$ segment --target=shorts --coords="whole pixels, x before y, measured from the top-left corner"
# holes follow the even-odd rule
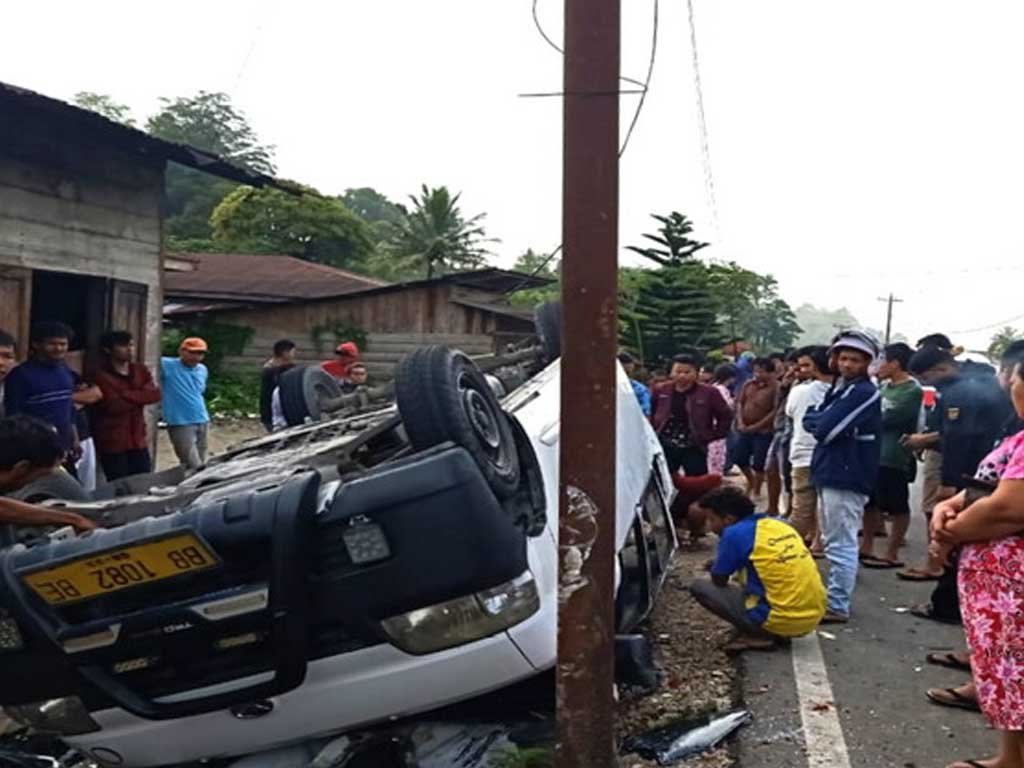
[[[738,433],[734,450],[734,463],[741,468],[751,468],[758,472],[764,472],[766,465],[768,453],[773,439],[773,433]]]
[[[910,497],[909,482],[905,474],[897,468],[882,466],[879,470],[875,491],[870,501],[870,505],[883,512],[893,515],[910,515]]]

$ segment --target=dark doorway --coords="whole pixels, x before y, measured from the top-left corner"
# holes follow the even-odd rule
[[[31,323],[50,320],[63,322],[73,330],[74,336],[70,343],[71,354],[68,359],[71,367],[81,372],[97,351],[105,320],[106,279],[102,278],[35,270],[32,275]]]

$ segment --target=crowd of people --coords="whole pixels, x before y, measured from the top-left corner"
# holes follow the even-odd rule
[[[699,603],[738,628],[726,651],[776,648],[824,623],[846,623],[852,617],[859,568],[891,569],[903,580],[936,582],[930,601],[911,610],[918,617],[964,626],[967,651],[928,654],[928,663],[970,671],[973,680],[957,688],[928,690],[928,697],[936,704],[981,711],[1001,736],[1000,752],[994,759],[957,761],[950,768],[1024,768],[1024,613],[1024,364],[1024,341],[1008,345],[998,366],[957,360],[961,352],[943,333],[926,336],[913,348],[903,342],[883,346],[861,331],[842,331],[829,346],[812,346],[762,358],[746,355],[734,363],[702,368],[693,356],[676,356],[665,379],[650,383],[651,417],[679,494],[673,513],[692,539],[711,531],[719,536],[716,558],[708,564],[711,579],[695,581],[690,590]],[[921,472],[922,510],[929,538],[928,561],[909,567],[900,559],[912,517],[910,488]],[[827,561],[824,579],[813,560]],[[875,550],[880,536],[887,541],[880,555]]]
[[[132,333],[114,329],[102,334],[100,359],[84,371],[80,357],[68,354],[75,337],[72,330],[62,322],[46,321],[32,325],[27,353],[20,364],[16,338],[0,329],[0,422],[14,434],[24,434],[23,449],[11,446],[9,470],[21,461],[38,470],[19,489],[44,483],[50,488],[60,488],[60,497],[84,501],[99,483],[154,471],[145,408],[158,404],[178,464],[193,472],[207,462],[210,415],[205,401],[210,372],[204,362],[209,350],[206,340],[194,336],[183,339],[175,355],[160,358],[160,384],[138,358]],[[260,405],[261,420],[269,431],[288,426],[281,412],[278,385],[281,374],[295,366],[295,343],[283,339],[273,346],[273,355],[262,371]],[[354,342],[344,342],[337,347],[335,358],[322,364],[323,369],[335,377],[343,391],[350,392],[367,384],[368,371]],[[41,447],[42,433],[52,434],[53,447]],[[41,470],[54,450],[61,460]],[[12,491],[1,487],[0,494]]]

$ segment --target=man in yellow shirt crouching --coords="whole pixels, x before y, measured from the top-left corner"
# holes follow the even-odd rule
[[[723,648],[729,654],[753,649],[769,650],[793,637],[805,636],[817,627],[826,610],[826,592],[814,560],[798,532],[783,520],[756,513],[754,503],[737,488],[725,486],[712,491],[696,502],[699,509],[706,514],[711,530],[719,536],[717,555],[711,568],[711,580],[697,580],[690,587],[691,594],[703,607],[732,624],[739,630],[739,635]],[[738,585],[729,585],[732,575],[737,577]]]

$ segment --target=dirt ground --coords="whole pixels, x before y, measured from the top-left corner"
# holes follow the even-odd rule
[[[208,439],[210,455],[214,455],[223,451],[230,446],[248,439],[265,434],[264,429],[257,419],[216,419],[210,423]],[[160,429],[157,441],[157,447],[156,470],[163,470],[174,466],[178,463],[167,435],[166,429]]]
[[[655,658],[664,676],[663,685],[651,695],[636,697],[623,696],[618,706],[617,739],[621,740],[682,719],[715,712],[723,714],[739,707],[738,669],[735,662],[718,649],[730,635],[729,627],[702,609],[689,594],[687,587],[694,578],[706,576],[702,565],[714,555],[714,536],[706,543],[681,549],[674,560],[655,610],[643,629],[655,644]],[[713,751],[676,764],[690,768],[725,768],[736,764],[729,746],[725,745]],[[658,765],[655,761],[642,759],[635,755],[625,755],[620,758],[622,768],[645,768]]]

